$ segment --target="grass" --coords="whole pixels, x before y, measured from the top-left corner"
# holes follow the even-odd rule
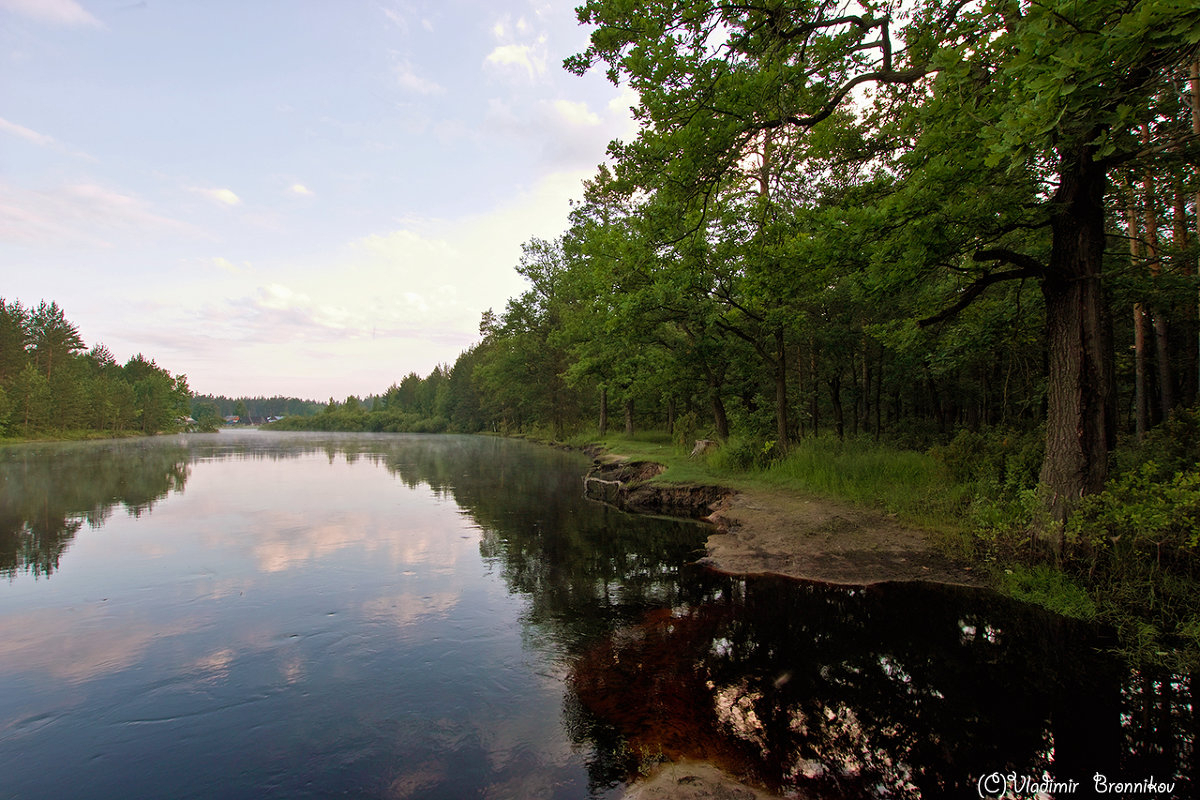
[[[676,445],[665,432],[650,432],[629,437],[614,434],[600,439],[579,436],[569,442],[574,445],[599,444],[609,452],[637,460],[652,460],[668,467],[654,482],[716,484],[735,489],[783,490],[830,498],[895,514],[906,521],[943,532],[960,531],[967,490],[950,479],[944,466],[928,454],[892,448],[866,441],[825,438],[806,439],[792,445],[787,456],[763,465],[742,466],[729,454],[747,446],[734,441],[704,457],[689,458],[690,447]]]
[[[83,429],[85,430],[63,430],[45,431],[23,436],[0,436],[0,445],[19,444],[39,442],[54,442],[100,440],[124,438],[138,438],[146,435],[139,431],[116,431]]]

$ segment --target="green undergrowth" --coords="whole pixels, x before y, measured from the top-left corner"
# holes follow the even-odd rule
[[[608,452],[632,459],[660,462],[668,469],[652,480],[664,483],[714,484],[741,490],[789,491],[819,496],[891,513],[914,524],[945,532],[960,530],[966,491],[952,480],[945,465],[929,454],[892,448],[867,441],[812,438],[793,443],[786,454],[781,454],[773,443],[735,438],[703,456],[690,457],[691,447],[673,442],[665,432],[651,432],[628,437],[611,435],[602,439],[577,437],[569,442],[576,446],[599,445]]]
[[[661,433],[571,440],[576,447],[595,442],[611,454],[664,464],[668,469],[652,480],[667,483],[715,484],[741,490],[796,492],[880,510],[929,531],[946,552],[991,575],[996,590],[1068,617],[1105,624],[1117,632],[1118,650],[1130,663],[1190,671],[1200,664],[1200,448],[1200,421],[1195,413],[1180,412],[1138,444],[1128,443],[1114,454],[1113,475],[1105,491],[1087,498],[1066,526],[1063,552],[1051,557],[1034,546],[1041,506],[1036,487],[1042,454],[1041,431],[962,431],[947,443],[922,452],[856,439],[813,438],[794,443],[784,454],[769,440],[734,439],[703,457],[689,458],[690,448]]]

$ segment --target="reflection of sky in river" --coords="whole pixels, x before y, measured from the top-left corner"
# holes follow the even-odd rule
[[[282,459],[206,459],[193,462],[186,486],[138,517],[117,511],[99,529],[82,528],[50,577],[19,573],[0,588],[0,767],[22,798],[31,786],[91,787],[93,797],[180,795],[202,796],[219,786],[223,797],[348,791],[377,796],[414,797],[430,791],[477,793],[484,786],[495,796],[520,796],[552,786],[577,786],[573,796],[587,795],[585,761],[561,730],[562,672],[529,650],[520,626],[526,599],[509,591],[480,553],[480,527],[443,491],[405,481],[376,460],[315,452]],[[150,765],[155,777],[139,776],[130,793],[130,764]]]

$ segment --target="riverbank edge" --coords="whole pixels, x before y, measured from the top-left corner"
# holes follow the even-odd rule
[[[808,496],[786,490],[734,489],[718,485],[689,483],[661,483],[651,480],[666,470],[664,465],[652,461],[630,459],[595,446],[583,449],[594,461],[584,477],[585,496],[629,512],[702,520],[716,529],[706,540],[706,555],[699,563],[717,571],[734,575],[779,575],[793,579],[856,587],[899,582],[917,582],[976,587],[988,586],[972,566],[956,562],[940,551],[929,532],[900,522],[895,516],[820,497]]]
[[[680,517],[708,522],[715,530],[706,540],[706,556],[696,562],[721,573],[743,576],[771,574],[798,580],[858,587],[891,582],[928,582],[980,587],[985,585],[970,567],[956,564],[937,551],[926,532],[900,525],[895,518],[821,498],[803,497],[793,492],[730,488],[711,484],[653,482],[667,467],[655,461],[632,459],[593,445],[582,448],[594,460],[583,479],[585,496],[631,513]],[[689,760],[666,763],[627,786],[622,800],[763,800],[777,796],[708,762]]]

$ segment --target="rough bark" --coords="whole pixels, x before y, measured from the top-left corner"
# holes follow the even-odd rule
[[[1050,260],[1042,287],[1047,316],[1048,378],[1046,449],[1039,478],[1051,524],[1041,528],[1040,539],[1057,552],[1062,548],[1062,524],[1083,495],[1101,491],[1108,474],[1108,454],[1114,442],[1115,406],[1109,333],[1100,277],[1105,243],[1104,195],[1108,179],[1104,167],[1096,163],[1091,146],[1084,146],[1058,153],[1060,184],[1055,194],[1051,223],[1052,241]]]

